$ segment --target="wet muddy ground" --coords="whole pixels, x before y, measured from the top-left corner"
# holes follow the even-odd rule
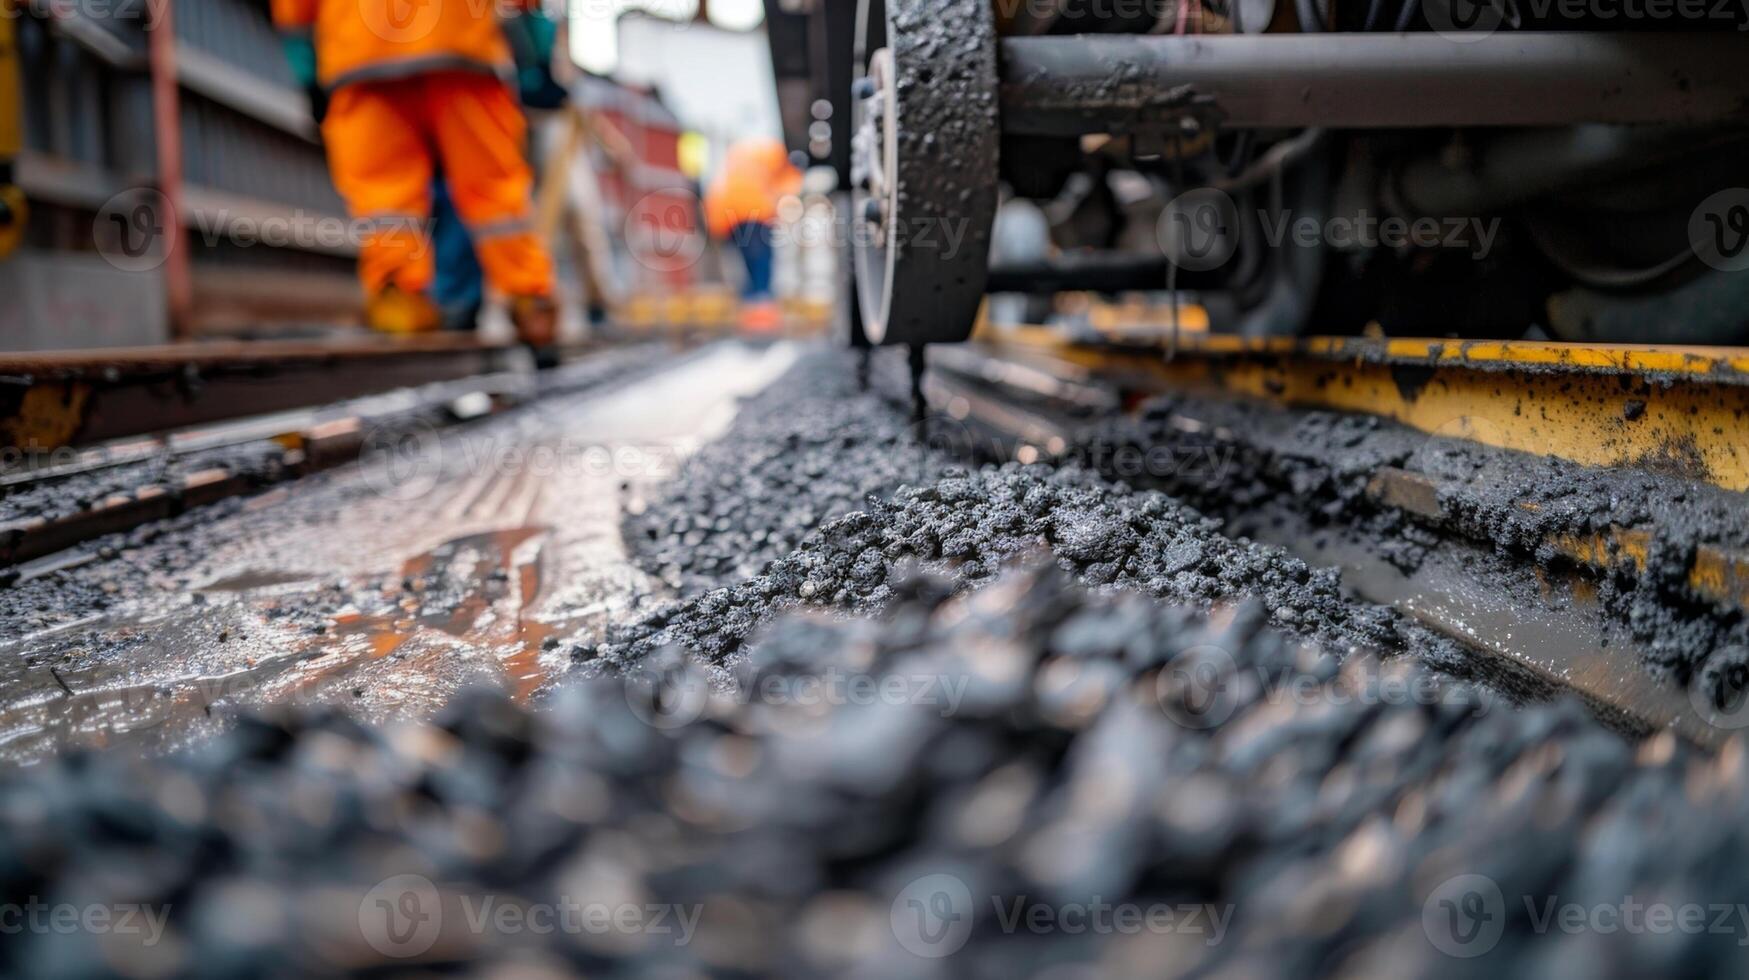
[[[1111,481],[1094,467],[973,466],[929,448],[884,387],[862,393],[849,354],[726,344],[620,386],[551,399],[475,427],[419,434],[370,463],[166,525],[110,558],[21,583],[4,615],[36,632],[7,652],[6,751],[27,760],[85,743],[144,745],[0,773],[0,881],[6,893],[162,909],[160,938],[33,935],[0,950],[7,966],[34,974],[322,972],[382,968],[809,976],[1362,975],[1741,975],[1749,939],[1741,870],[1749,853],[1749,762],[1738,740],[1704,753],[1669,735],[1627,739],[1570,697],[1525,705],[1467,681],[1463,651],[1395,610],[1356,598],[1336,574],[1227,530],[1176,498]],[[622,914],[613,928],[516,928],[478,914],[490,902],[550,911],[581,902]],[[619,462],[571,469],[533,462],[542,445],[568,456]],[[1595,928],[1593,909],[1636,915],[1639,927]],[[1701,927],[1646,928],[1654,906]]]
[[[611,618],[649,594],[653,586],[624,557],[619,527],[627,499],[676,473],[682,458],[733,420],[736,399],[769,383],[793,358],[792,350],[730,347],[700,352],[676,364],[667,352],[624,363],[614,375],[476,425],[439,429],[415,420],[366,439],[377,446],[365,463],[86,546],[87,564],[41,573],[0,594],[0,714],[0,758],[25,762],[65,748],[126,743],[164,749],[211,732],[237,711],[265,703],[342,704],[370,721],[427,713],[469,682],[500,683],[524,700],[569,663],[557,641]]]

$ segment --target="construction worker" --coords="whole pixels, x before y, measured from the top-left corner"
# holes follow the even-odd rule
[[[484,299],[484,275],[467,222],[460,217],[447,184],[440,172],[434,181],[429,233],[435,255],[435,276],[429,295],[439,309],[443,330],[470,331],[476,327]],[[569,93],[555,80],[552,68],[552,55],[557,32],[556,25],[538,9],[531,9],[500,23],[512,50],[517,76],[517,88],[522,107],[533,110],[553,110],[563,105]]]
[[[556,333],[552,259],[532,229],[532,171],[525,155],[526,121],[512,89],[517,74],[511,49],[497,19],[501,5],[428,0],[271,0],[274,20],[284,34],[294,72],[327,106],[321,125],[333,179],[353,216],[373,223],[360,245],[360,274],[367,296],[366,319],[373,328],[393,333],[437,330],[441,314],[429,294],[434,275],[434,256],[424,227],[431,214],[433,179],[441,171],[458,214],[468,227],[488,282],[507,298],[521,340],[537,348],[551,345]],[[524,9],[536,0],[507,0]]]
[[[776,328],[779,318],[772,291],[773,250],[773,228],[782,198],[797,193],[803,180],[800,171],[791,163],[783,143],[773,138],[754,138],[738,142],[732,146],[705,196],[706,221],[714,238],[731,240],[741,255],[747,273],[742,292],[742,326],[758,329]]]
[[[0,0],[0,260],[11,253],[21,242],[26,221],[26,200],[16,183],[15,160],[23,147],[22,94],[16,33],[16,18],[10,0]]]

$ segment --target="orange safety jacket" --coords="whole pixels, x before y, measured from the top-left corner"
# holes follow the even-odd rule
[[[706,217],[710,232],[719,239],[725,237],[738,225],[744,223],[770,224],[776,219],[779,201],[785,196],[797,193],[802,183],[802,175],[789,161],[787,151],[781,142],[768,138],[753,138],[736,143],[729,149],[720,172],[707,191],[705,203]]]
[[[499,10],[531,10],[539,0],[271,0],[273,21],[280,30],[291,34],[310,33],[316,53],[317,82],[329,92],[352,82],[389,80],[442,71],[487,72],[513,82],[516,72],[512,52],[499,26]]]
[[[20,154],[23,145],[22,86],[15,24],[17,13],[12,9],[11,0],[0,0],[0,163],[8,161]]]

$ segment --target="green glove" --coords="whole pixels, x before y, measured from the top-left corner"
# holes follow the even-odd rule
[[[315,87],[317,82],[316,54],[312,38],[307,35],[289,35],[282,35],[282,45],[294,77],[299,87],[306,90]]]
[[[556,35],[556,25],[539,11],[527,11],[501,21],[501,29],[512,50],[516,66],[521,100],[526,107],[548,109],[563,105],[566,93],[552,78],[551,64]]]
[[[295,80],[308,96],[313,117],[319,124],[325,116],[327,108],[327,94],[317,82],[317,67],[315,50],[312,38],[308,35],[284,34],[282,38],[282,45]]]

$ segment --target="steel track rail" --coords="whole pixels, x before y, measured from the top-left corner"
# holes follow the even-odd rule
[[[395,341],[317,342],[226,342],[168,345],[163,347],[0,355],[0,449],[19,460],[59,449],[332,403],[387,391],[519,369],[527,355],[517,349],[481,343],[471,336],[440,335]]]
[[[564,367],[538,374],[524,351],[479,344],[470,338],[438,337],[397,344],[213,344],[136,350],[16,356],[0,361],[0,386],[10,379],[19,401],[62,394],[69,385],[104,385],[65,410],[90,423],[98,407],[91,399],[137,388],[134,398],[171,403],[127,421],[106,419],[79,430],[79,434],[129,431],[126,438],[77,447],[39,440],[0,469],[0,500],[24,494],[62,493],[60,485],[81,482],[80,494],[104,487],[96,499],[34,513],[11,502],[0,510],[0,583],[92,559],[90,555],[60,555],[74,545],[354,461],[369,450],[373,433],[387,443],[402,424],[423,426],[462,423],[540,397],[561,395],[593,384],[589,357],[579,357],[580,375]],[[11,420],[41,430],[41,405],[15,407]],[[578,356],[607,348],[576,347],[565,353]]]

